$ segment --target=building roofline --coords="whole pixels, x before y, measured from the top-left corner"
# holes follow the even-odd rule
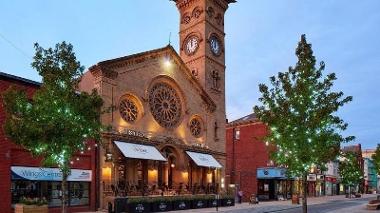
[[[107,60],[101,61],[96,64],[92,66],[88,69],[90,72],[95,70],[99,67],[102,67],[101,68],[110,66],[113,64],[115,64],[141,57],[152,54],[158,54],[166,52],[172,55],[174,60],[175,60],[180,68],[184,69],[185,74],[187,75],[190,80],[195,86],[199,91],[201,95],[201,97],[210,107],[210,111],[215,111],[216,107],[217,107],[214,101],[199,82],[191,73],[191,72],[182,59],[173,47],[170,44],[164,47],[151,50],[138,53],[125,56]]]
[[[257,118],[256,117],[254,113],[250,113],[250,114],[244,116],[227,123],[226,126],[226,127],[230,127],[244,125],[260,122],[261,121]]]
[[[21,77],[13,75],[8,73],[2,72],[0,70],[0,79],[5,79],[17,81],[28,84],[33,85],[38,87],[42,85],[40,84],[42,83],[28,79]]]

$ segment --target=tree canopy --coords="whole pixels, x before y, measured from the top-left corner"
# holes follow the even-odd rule
[[[363,176],[363,172],[360,168],[360,167],[356,154],[351,152],[347,152],[342,154],[340,163],[339,168],[340,175],[341,179],[341,183],[348,186],[353,186],[360,183],[362,180]]]
[[[270,77],[271,88],[264,84],[259,84],[261,106],[255,106],[254,111],[258,118],[263,122],[267,124],[269,128],[269,132],[265,140],[270,146],[275,148],[271,153],[271,157],[277,165],[286,167],[289,176],[298,177],[302,177],[303,187],[303,212],[307,213],[307,198],[306,194],[307,184],[307,176],[312,168],[319,168],[324,169],[327,162],[336,158],[339,152],[341,143],[347,142],[353,140],[353,136],[344,137],[341,134],[348,126],[336,113],[340,107],[352,100],[351,96],[344,97],[344,93],[331,91],[337,76],[333,73],[322,75],[325,68],[325,63],[321,62],[318,68],[316,65],[316,61],[311,48],[311,44],[307,43],[305,35],[302,35],[299,43],[296,49],[296,54],[298,61],[294,67],[289,67],[288,71],[284,72],[280,72],[275,76]]]
[[[70,172],[70,161],[74,153],[87,149],[89,139],[97,141],[100,139],[101,124],[100,119],[101,109],[103,102],[101,98],[94,89],[91,94],[78,91],[78,84],[81,79],[84,68],[76,58],[72,45],[63,42],[56,45],[54,49],[52,48],[45,49],[35,43],[36,52],[32,66],[42,77],[42,83],[40,88],[34,93],[32,97],[28,97],[25,91],[12,87],[7,90],[3,95],[3,99],[6,113],[6,118],[4,129],[7,136],[15,143],[20,145],[29,151],[35,156],[42,157],[43,161],[42,164],[48,166],[58,166],[61,170],[63,174],[63,180],[62,189],[65,193],[65,182]],[[63,196],[63,203],[65,203],[65,196]],[[63,206],[63,212],[65,212],[64,204]]]
[[[380,175],[380,144],[378,144],[374,154],[372,156],[373,161],[375,169],[378,175]]]
[[[309,172],[311,168],[316,166],[323,167],[329,161],[335,159],[339,151],[341,143],[353,140],[353,136],[345,137],[341,135],[341,131],[345,130],[348,126],[336,113],[340,107],[352,100],[351,96],[344,97],[343,91],[335,92],[331,91],[335,80],[337,79],[334,72],[324,76],[325,63],[321,62],[318,68],[316,65],[316,61],[311,48],[311,44],[307,44],[305,35],[302,35],[295,52],[299,62],[293,67],[289,67],[288,71],[284,72],[280,72],[275,76],[270,77],[271,88],[261,83],[259,87],[262,97],[258,100],[263,104],[260,106],[255,106],[254,110],[259,119],[268,125],[270,131],[265,140],[276,147],[271,157],[278,165],[282,165],[287,167],[289,174],[296,176],[304,175]]]

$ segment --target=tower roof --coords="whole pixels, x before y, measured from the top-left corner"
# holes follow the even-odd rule
[[[223,0],[226,1],[228,3],[235,3],[238,1],[234,0]],[[170,0],[175,2],[177,2],[175,3],[182,1],[190,1],[188,0]]]

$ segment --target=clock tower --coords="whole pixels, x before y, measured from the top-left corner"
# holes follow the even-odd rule
[[[207,129],[211,131],[215,131],[214,138],[209,138],[216,143],[207,145],[219,151],[225,152],[225,121],[226,117],[225,106],[225,46],[224,17],[225,13],[230,3],[237,2],[234,0],[174,0],[180,13],[180,29],[179,33],[180,43],[180,56],[195,77],[217,105],[216,113],[208,119]]]

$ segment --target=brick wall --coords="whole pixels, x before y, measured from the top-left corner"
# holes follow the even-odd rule
[[[249,123],[229,125],[227,126],[226,137],[227,144],[226,145],[227,160],[226,167],[226,180],[227,184],[232,183],[232,172],[235,163],[235,181],[235,183],[240,185],[244,195],[243,201],[247,201],[250,194],[254,193],[257,194],[257,185],[256,170],[260,167],[266,167],[269,161],[269,155],[265,143],[261,140],[266,134],[267,130],[266,126],[260,122],[249,122]],[[240,129],[240,139],[235,140],[235,154],[233,154],[233,128]],[[233,156],[235,156],[235,162],[233,164]]]

